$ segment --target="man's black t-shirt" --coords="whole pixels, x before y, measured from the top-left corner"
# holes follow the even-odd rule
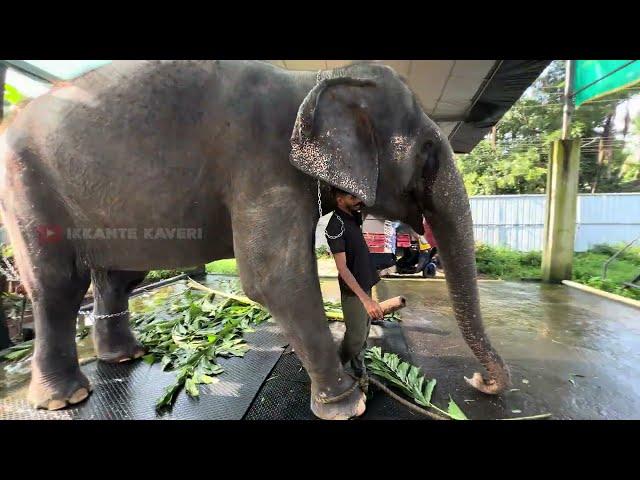
[[[325,232],[334,238],[339,235],[342,229],[341,218],[344,224],[344,233],[336,239],[326,237],[330,249],[333,254],[344,252],[346,257],[346,265],[351,272],[362,289],[367,292],[379,282],[380,278],[370,255],[369,250],[361,230],[362,220],[360,213],[355,213],[351,215],[336,208],[328,223]],[[341,291],[348,295],[355,295],[340,276],[339,283]]]

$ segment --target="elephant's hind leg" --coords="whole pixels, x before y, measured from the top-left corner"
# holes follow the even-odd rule
[[[12,187],[5,190],[1,203],[3,221],[8,231],[21,281],[31,299],[35,326],[34,352],[32,359],[31,380],[27,394],[29,402],[37,407],[55,410],[81,401],[87,398],[91,389],[89,381],[81,371],[78,361],[76,342],[76,329],[78,310],[89,285],[90,279],[89,270],[80,258],[75,244],[68,237],[66,228],[71,224],[58,196],[36,172],[32,166],[40,163],[33,153],[26,151],[20,156],[11,154],[4,157],[6,168],[6,183]]]
[[[100,360],[112,363],[122,362],[141,357],[144,353],[144,348],[134,337],[129,324],[128,301],[131,291],[145,278],[146,272],[130,271],[122,271],[92,270],[91,275],[94,293],[94,314],[93,337],[97,355]]]
[[[14,229],[11,239],[20,275],[32,302],[35,327],[34,353],[32,360],[32,374],[28,394],[28,401],[36,407],[51,410],[57,410],[71,404],[78,403],[88,397],[91,387],[89,381],[81,371],[78,361],[76,342],[76,324],[79,307],[89,285],[89,270],[79,262],[74,248],[67,239],[53,238],[40,244],[30,230],[18,232]],[[10,214],[9,222],[15,224]],[[27,253],[27,244],[31,252]]]

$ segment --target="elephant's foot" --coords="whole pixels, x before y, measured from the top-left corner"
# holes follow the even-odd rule
[[[91,384],[84,374],[78,369],[74,372],[63,372],[47,374],[34,370],[28,392],[27,398],[30,404],[39,409],[56,410],[64,408],[69,405],[80,403],[87,398],[92,390]]]
[[[489,379],[485,379],[482,374],[478,372],[474,373],[473,377],[471,378],[464,377],[465,381],[470,385],[483,393],[491,395],[497,395],[505,391],[511,384],[509,369],[505,365],[501,373],[494,375]]]
[[[94,328],[94,343],[96,350],[98,359],[110,363],[119,363],[139,358],[145,354],[145,349],[135,338],[129,327],[124,325],[113,325],[109,328],[105,325],[98,324],[98,322],[106,322],[110,319],[104,319],[97,322]]]
[[[336,393],[324,391],[318,391],[313,383],[311,397],[311,411],[318,417],[324,420],[348,420],[363,415],[366,409],[365,401],[366,397],[363,391],[361,390],[358,382],[345,374],[345,378],[339,380],[340,388],[344,388],[341,393]]]

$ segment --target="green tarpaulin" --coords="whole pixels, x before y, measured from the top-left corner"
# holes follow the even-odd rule
[[[628,87],[637,82],[640,82],[640,61],[634,60],[576,60],[573,90],[575,95],[575,105],[577,106],[594,99]]]

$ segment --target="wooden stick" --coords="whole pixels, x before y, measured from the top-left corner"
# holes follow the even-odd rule
[[[394,297],[379,303],[379,304],[383,311],[385,315],[401,309],[406,306],[406,297],[401,296]]]
[[[539,419],[548,418],[552,416],[552,414],[548,413],[547,414],[543,414],[525,417],[508,418],[500,419],[501,420],[532,420]]]
[[[240,302],[252,305],[261,306],[261,305],[253,301],[247,297],[236,295],[222,291],[214,290],[203,285],[197,282],[189,277],[188,277],[188,283],[192,288],[203,291],[226,298],[230,298]]]

